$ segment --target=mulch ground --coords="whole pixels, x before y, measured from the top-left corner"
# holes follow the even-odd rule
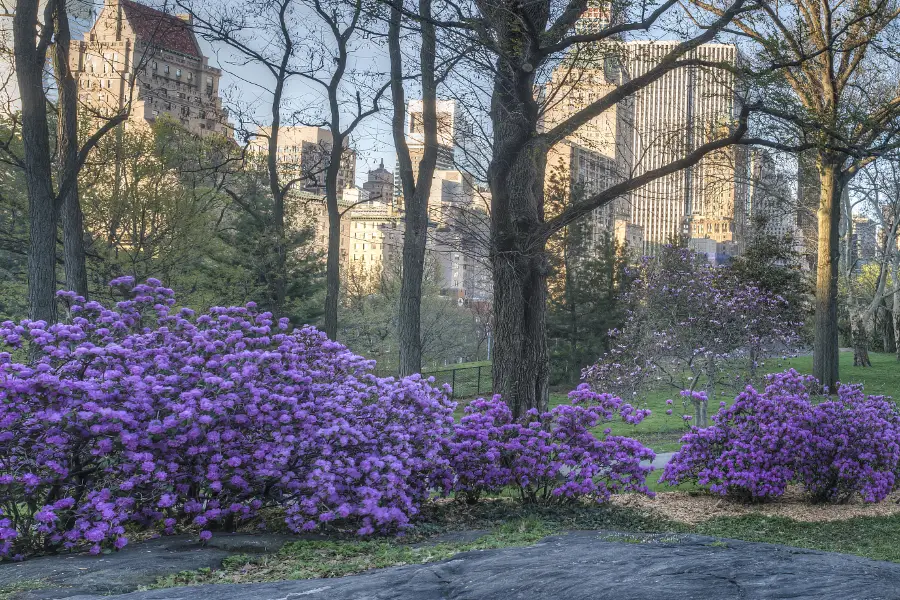
[[[661,517],[693,525],[715,518],[754,515],[773,517],[785,517],[804,522],[834,521],[863,516],[875,517],[888,516],[900,513],[900,492],[895,492],[883,501],[875,504],[866,504],[857,499],[843,505],[810,503],[809,498],[799,487],[789,487],[785,495],[778,499],[764,503],[752,504],[730,499],[704,492],[659,492],[654,499],[635,494],[614,495],[611,501],[615,505],[651,512]]]

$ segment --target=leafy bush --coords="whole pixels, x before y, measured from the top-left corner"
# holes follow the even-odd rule
[[[60,296],[70,304],[70,323],[6,322],[0,325],[0,340],[21,353],[39,353],[32,365],[15,362],[10,352],[0,353],[0,506],[6,515],[0,523],[0,553],[6,554],[38,548],[71,547],[87,542],[95,553],[104,545],[125,546],[127,525],[134,523],[171,532],[178,523],[199,526],[208,539],[209,529],[249,517],[264,506],[284,506],[289,528],[307,531],[336,518],[357,521],[360,534],[403,528],[434,487],[449,486],[450,476],[442,448],[452,426],[452,407],[445,394],[417,376],[396,381],[370,375],[373,364],[309,327],[289,332],[286,318],[275,323],[269,313],[258,313],[255,306],[214,308],[199,316],[189,309],[175,310],[173,293],[154,279],[138,287],[127,277],[112,283],[129,297],[111,309],[64,292]]]
[[[900,464],[900,419],[893,404],[880,396],[866,396],[860,386],[840,386],[837,399],[824,402],[814,407],[808,459],[798,464],[798,474],[806,489],[818,501],[847,502],[855,494],[859,494],[866,503],[882,501],[895,487],[897,469]]]
[[[802,344],[798,334],[801,325],[792,320],[798,313],[784,298],[753,285],[736,280],[729,268],[712,266],[706,259],[685,248],[666,245],[654,257],[645,257],[632,275],[636,278],[624,300],[629,307],[622,328],[609,331],[611,349],[583,373],[584,378],[597,388],[628,398],[640,398],[649,392],[663,388],[702,391],[706,393],[683,396],[684,407],[694,409],[693,422],[699,426],[707,426],[708,400],[725,391],[736,394],[755,378],[765,359],[792,354]]]
[[[508,486],[515,486],[523,501],[531,503],[564,503],[585,497],[604,503],[614,493],[631,490],[653,496],[644,479],[651,468],[640,464],[641,460],[653,460],[654,453],[632,439],[609,435],[608,429],[600,439],[590,430],[617,416],[631,423],[640,423],[650,412],[636,409],[609,394],[597,394],[583,384],[570,393],[571,404],[558,406],[548,412],[529,411],[520,421],[513,420],[511,411],[499,396],[474,401],[466,409],[466,414],[456,426],[449,447],[448,457],[455,475],[454,490],[469,501],[475,501],[483,492],[497,492]]]
[[[769,376],[763,393],[748,386],[731,407],[723,407],[713,418],[713,426],[693,429],[682,438],[683,446],[666,467],[661,480],[674,485],[687,481],[709,486],[713,492],[756,500],[768,499],[782,495],[789,483],[798,482],[818,501],[846,502],[856,493],[866,502],[876,502],[884,499],[894,487],[900,458],[900,421],[895,406],[882,397],[865,396],[859,386],[840,386],[837,399],[814,404],[808,391],[817,385],[814,379],[791,370]]]

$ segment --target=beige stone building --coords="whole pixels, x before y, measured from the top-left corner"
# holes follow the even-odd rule
[[[326,171],[333,142],[331,131],[325,128],[306,126],[283,126],[278,129],[277,160],[284,172],[283,178],[300,178],[301,182],[298,187],[307,192],[324,195]],[[337,190],[339,197],[345,188],[353,186],[355,181],[356,161],[356,154],[345,139],[345,147],[342,156],[342,163],[338,175]],[[271,131],[271,127],[262,127],[250,142],[250,150],[260,154],[267,153]]]
[[[231,130],[219,94],[220,70],[208,64],[208,59],[202,53],[189,18],[164,13],[132,0],[107,0],[84,40],[72,41],[72,67],[77,78],[81,103],[84,108],[100,117],[111,115],[130,105],[130,123],[151,123],[163,115],[168,115],[193,133],[202,136],[213,134],[231,136]]]

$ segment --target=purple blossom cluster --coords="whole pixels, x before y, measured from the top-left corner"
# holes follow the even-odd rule
[[[707,486],[714,492],[755,500],[764,500],[782,495],[789,483],[798,482],[817,501],[845,502],[858,494],[864,502],[877,502],[884,499],[894,488],[900,461],[900,417],[894,404],[879,396],[866,396],[859,386],[840,386],[836,399],[816,403],[809,392],[817,386],[814,378],[790,371],[767,376],[767,385],[761,393],[749,385],[730,407],[723,407],[712,417],[713,425],[705,428],[694,427],[682,439],[683,446],[666,467],[661,480],[674,485],[688,481]]]
[[[785,299],[755,286],[736,282],[726,267],[716,267],[686,248],[664,246],[655,257],[646,257],[636,271],[636,278],[625,300],[629,307],[623,327],[610,331],[611,349],[584,372],[584,379],[600,389],[629,398],[640,398],[649,391],[664,388],[703,390],[705,395],[689,394],[682,399],[686,408],[693,408],[695,424],[705,426],[708,399],[725,389],[739,391],[754,378],[761,363],[768,358],[792,354],[800,345],[799,324],[792,321],[793,312]]]
[[[290,331],[287,320],[258,312],[255,306],[212,308],[205,314],[176,308],[173,292],[152,279],[141,286],[126,277],[111,283],[127,296],[112,309],[65,292],[59,295],[68,305],[68,322],[49,325],[39,321],[0,324],[0,342],[11,350],[0,356],[0,556],[32,550],[87,545],[94,551],[125,546],[129,527],[155,527],[167,534],[183,524],[200,528],[206,540],[212,530],[252,516],[262,507],[283,507],[289,528],[308,531],[335,518],[357,523],[360,534],[404,528],[434,488],[446,489],[452,480],[444,449],[453,427],[452,406],[444,392],[418,376],[397,380],[372,376],[372,364],[310,327]]]
[[[474,401],[468,405],[448,445],[448,456],[455,478],[453,490],[470,502],[474,502],[485,492],[498,492],[509,486],[516,488],[522,500],[531,503],[566,503],[582,497],[605,503],[614,492],[633,491],[653,496],[644,481],[652,467],[640,465],[642,460],[653,460],[654,453],[633,439],[611,435],[607,428],[600,437],[591,430],[617,417],[629,423],[637,424],[649,414],[648,410],[635,408],[615,396],[595,393],[585,383],[569,394],[571,404],[560,404],[548,412],[530,411],[519,420],[514,420],[510,409],[499,396]]]

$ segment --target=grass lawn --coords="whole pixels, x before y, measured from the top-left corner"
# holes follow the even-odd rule
[[[653,448],[657,453],[676,451],[680,446],[679,439],[688,428],[681,418],[681,404],[677,389],[652,392],[634,403],[642,408],[649,408],[653,414],[638,425],[631,425],[620,421],[608,424],[613,434],[630,436]],[[863,384],[867,394],[892,396],[900,402],[900,364],[894,354],[869,353],[873,366],[869,368],[854,367],[852,352],[840,352],[841,381]],[[812,356],[803,356],[783,361],[772,361],[763,368],[767,372],[777,372],[792,368],[807,374],[812,372]],[[718,410],[718,402],[723,400],[730,403],[734,396],[730,394],[710,401],[710,415]],[[567,402],[566,393],[551,394],[550,407]],[[672,416],[665,415],[667,399],[674,399],[674,412]]]
[[[782,517],[748,516],[713,519],[696,526],[696,532],[700,534],[759,542],[765,542],[826,551],[853,554],[873,559],[900,562],[900,544],[895,543],[900,535],[900,515],[876,517],[858,517],[845,520],[821,522],[801,522]]]

